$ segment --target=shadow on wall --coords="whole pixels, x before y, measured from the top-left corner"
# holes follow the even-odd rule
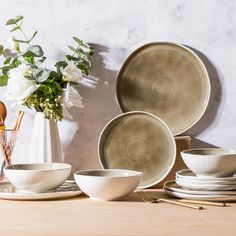
[[[192,140],[192,147],[195,148],[218,148],[218,146],[213,145],[203,141],[199,139],[193,137]]]
[[[65,158],[65,162],[72,164],[73,168],[72,173],[76,170],[81,170],[95,168],[101,168],[97,156],[97,145],[99,136],[101,131],[107,122],[116,115],[120,113],[120,110],[116,101],[115,94],[115,78],[117,72],[107,69],[101,54],[108,52],[108,48],[102,45],[94,44],[90,45],[96,50],[91,60],[93,67],[91,72],[92,76],[95,75],[98,80],[96,88],[92,89],[81,85],[79,91],[84,99],[84,109],[79,109],[75,108],[70,110],[74,122],[77,122],[79,128],[72,139],[72,141],[64,147]]]
[[[187,134],[193,137],[198,135],[201,133],[211,125],[216,118],[219,106],[221,101],[222,95],[222,89],[219,77],[219,75],[215,67],[209,59],[201,52],[191,47],[187,46],[189,48],[195,52],[200,58],[204,64],[207,70],[209,77],[211,85],[211,93],[209,103],[206,111],[202,117],[192,128],[187,131]],[[214,146],[206,143],[198,139],[193,139],[193,147],[201,147],[201,142],[202,142],[202,147],[216,147]]]

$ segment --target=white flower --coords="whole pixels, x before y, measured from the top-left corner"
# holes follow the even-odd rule
[[[32,81],[28,80],[23,76],[30,75],[33,73],[31,69],[27,65],[23,64],[22,64],[15,68],[11,70],[10,70],[8,82],[7,87],[7,92],[6,97],[10,100],[12,100],[18,102],[22,104],[24,99],[31,95],[38,87],[38,85]]]
[[[70,62],[65,68],[61,70],[62,74],[63,74],[63,78],[65,81],[79,83],[82,79],[83,81],[83,77],[82,72],[79,68],[78,69],[74,63]]]
[[[77,90],[70,85],[70,83],[68,83],[66,89],[64,89],[61,99],[61,104],[63,111],[63,117],[67,117],[72,118],[72,117],[68,111],[67,109],[71,108],[72,106],[79,107],[83,108],[84,107],[82,101],[83,98],[80,95]]]

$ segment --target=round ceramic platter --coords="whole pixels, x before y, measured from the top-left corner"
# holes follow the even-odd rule
[[[180,186],[174,181],[169,181],[164,183],[164,188],[170,191],[172,191],[182,193],[196,195],[235,195],[236,198],[236,191],[231,190],[229,191],[202,191],[192,190],[186,189]]]
[[[199,190],[214,191],[231,190],[236,190],[236,185],[234,184],[225,185],[219,184],[208,184],[203,182],[202,184],[198,184],[192,183],[188,181],[182,181],[181,179],[177,178],[176,181],[177,184],[182,187],[187,189],[194,190]]]
[[[117,83],[116,92],[118,102],[123,112],[138,110],[149,112],[158,116],[166,123],[174,135],[180,134],[192,127],[203,115],[208,105],[210,94],[210,83],[207,71],[204,65],[198,56],[193,51],[186,47],[181,45],[167,42],[156,42],[147,44],[135,50],[126,60],[122,66],[117,76]]]
[[[211,184],[209,183],[216,184],[236,184],[236,176],[228,177],[197,177],[192,171],[188,169],[184,169],[176,172],[176,178],[182,179],[182,180],[186,181],[190,181],[193,183],[199,184],[202,183],[206,183]]]
[[[168,190],[164,188],[164,192],[168,195],[175,198],[191,199],[195,200],[194,199],[210,201],[236,201],[236,195],[197,195],[182,193]]]
[[[0,185],[0,199],[13,200],[51,200],[69,198],[77,196],[81,194],[82,194],[82,192],[78,187],[74,181],[66,181],[64,184],[57,188],[57,189],[42,193],[26,193],[18,192],[12,184],[8,182],[1,182]]]
[[[103,168],[125,169],[134,170],[143,172],[143,176],[139,188],[151,187],[164,179],[174,165],[176,153],[176,148],[175,141],[171,132],[165,123],[157,117],[149,113],[140,111],[133,112],[128,112],[117,116],[108,123],[103,130],[100,136],[98,146],[98,153],[100,162]]]

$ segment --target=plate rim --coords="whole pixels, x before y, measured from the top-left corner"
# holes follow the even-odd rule
[[[200,177],[200,178],[196,176],[192,176],[182,175],[184,174],[191,173],[195,174],[193,173],[195,172],[193,172],[189,169],[181,169],[183,170],[178,170],[176,173],[176,177],[183,179],[191,180],[197,178],[198,178],[199,182],[200,180],[205,181],[215,181],[213,180],[222,181],[236,181],[236,177],[232,176],[228,177],[212,177],[214,178],[208,177],[210,178],[206,177]],[[183,174],[182,174],[181,172],[183,172]]]
[[[173,198],[188,199],[199,199],[209,201],[219,201],[223,202],[228,201],[236,201],[236,196],[234,195],[195,195],[183,193],[173,191],[163,188],[164,193],[165,193]],[[176,194],[178,195],[180,196],[176,196]]]
[[[0,199],[4,200],[31,201],[49,200],[60,199],[78,196],[84,193],[79,189],[75,191],[69,190],[71,191],[63,191],[53,192],[35,193],[30,193],[12,192],[14,193],[8,192],[0,192]],[[5,185],[3,184],[14,186],[10,181],[2,182],[0,182],[0,185]],[[42,196],[44,197],[39,197]]]
[[[146,48],[151,46],[162,45],[170,45],[178,47],[187,51],[197,60],[204,72],[206,79],[207,85],[206,89],[207,91],[207,95],[205,99],[204,106],[201,113],[195,121],[191,124],[181,131],[177,132],[173,132],[170,128],[172,134],[175,136],[183,133],[191,128],[202,118],[206,111],[209,104],[209,102],[211,94],[211,84],[209,74],[204,63],[202,61],[200,57],[189,47],[179,43],[176,43],[168,41],[153,41],[140,46],[133,50],[124,60],[121,66],[116,75],[115,79],[116,83],[115,87],[116,95],[115,97],[119,107],[122,112],[129,112],[131,111],[126,111],[123,107],[121,103],[121,99],[118,96],[119,92],[118,91],[119,78],[121,75],[125,67],[134,56],[140,51],[141,51]]]
[[[142,114],[150,116],[162,123],[167,129],[169,134],[170,134],[171,141],[173,144],[173,154],[174,158],[173,158],[168,172],[165,173],[161,179],[150,184],[142,185],[139,184],[138,188],[148,188],[153,186],[157,184],[163,180],[169,173],[173,167],[176,160],[176,156],[177,150],[175,140],[173,135],[171,131],[167,125],[162,119],[155,115],[151,113],[144,111],[131,111],[129,112],[122,113],[118,115],[117,115],[110,120],[104,127],[101,132],[99,136],[97,149],[97,153],[99,161],[100,164],[103,169],[111,169],[109,168],[105,168],[101,160],[100,151],[100,145],[102,137],[104,132],[116,119],[126,116],[136,114]],[[114,169],[116,168],[111,168]]]
[[[173,183],[171,184],[176,183],[178,185],[175,180],[169,180],[171,181],[166,181],[163,186],[163,188],[171,191],[183,193],[187,194],[198,195],[220,195],[220,193],[214,193],[217,192],[222,192],[221,196],[222,195],[228,196],[232,196],[232,195],[236,197],[236,190],[232,190],[226,191],[228,190],[223,190],[215,191],[217,190],[212,191],[200,190],[193,190],[181,189],[174,187],[168,186],[166,185]],[[224,193],[226,192],[230,193],[231,191],[231,194]],[[176,190],[172,190],[174,189],[178,189],[175,191]],[[171,188],[172,188],[174,188],[172,189]],[[181,191],[178,191],[179,190]],[[203,193],[200,193],[201,192]],[[233,192],[235,193],[232,193]]]

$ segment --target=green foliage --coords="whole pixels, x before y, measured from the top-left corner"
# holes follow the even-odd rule
[[[1,76],[0,77],[0,86],[6,86],[8,81],[8,76],[7,75],[3,75]]]
[[[24,17],[19,15],[19,16],[14,17],[16,18],[10,19],[6,22],[6,25],[15,25],[16,24],[24,18]]]
[[[24,17],[22,16],[16,16],[15,18],[9,19],[6,23],[6,25],[11,27],[10,32],[14,32],[18,31],[22,34],[23,38],[17,39],[13,37],[13,41],[15,42],[15,46],[14,50],[6,49],[0,44],[0,55],[4,54],[5,58],[3,65],[0,69],[0,86],[6,86],[9,78],[9,71],[16,68],[21,64],[26,64],[28,68],[24,74],[24,78],[29,80],[38,85],[38,89],[24,100],[24,105],[39,112],[43,112],[46,118],[50,119],[61,120],[63,117],[62,113],[61,98],[63,90],[67,86],[68,82],[63,79],[62,70],[67,67],[70,62],[73,62],[81,71],[83,75],[88,75],[91,68],[90,56],[93,56],[94,50],[87,43],[77,37],[73,37],[75,46],[68,45],[68,47],[73,53],[65,55],[65,59],[58,61],[55,65],[55,70],[50,71],[41,67],[41,65],[46,59],[43,50],[40,45],[31,45],[32,41],[38,32],[36,31],[29,38],[22,29],[22,25]]]
[[[66,55],[66,57],[69,61],[73,61],[77,67],[81,70],[84,75],[88,75],[91,68],[91,63],[89,59],[89,56],[92,56],[95,50],[82,40],[77,37],[73,37],[73,38],[77,45],[74,47],[70,45],[68,45],[68,47],[73,53],[73,55]]]
[[[3,45],[0,45],[0,57],[3,53],[4,48]]]
[[[40,86],[33,94],[26,98],[25,103],[25,105],[29,107],[29,108],[33,108],[37,110],[38,111],[44,112],[45,118],[50,119],[54,119],[57,121],[62,119],[63,118],[62,113],[62,108],[60,102],[60,97],[63,91],[63,90],[60,85],[56,82],[52,80],[48,80],[44,82],[40,85]]]

